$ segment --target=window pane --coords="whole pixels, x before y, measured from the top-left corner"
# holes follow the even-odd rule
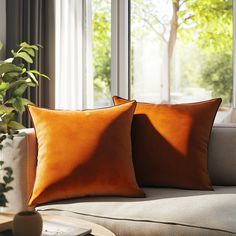
[[[92,49],[93,61],[93,68],[94,90],[94,106],[97,107],[108,106],[111,102],[110,80],[111,68],[111,0],[92,0],[92,41],[93,45]]]
[[[233,83],[232,60],[233,43],[232,22],[232,0],[179,0],[175,1],[169,0],[131,0],[131,62],[131,96],[138,100],[157,103],[164,102],[178,103],[193,102],[208,99],[214,97],[222,97],[223,100],[222,107],[230,107],[232,104],[232,87]]]

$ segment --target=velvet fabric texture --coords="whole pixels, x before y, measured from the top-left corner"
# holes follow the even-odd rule
[[[61,199],[93,195],[115,195],[133,197],[144,197],[144,192],[137,186],[133,167],[131,151],[131,124],[136,104],[135,102],[130,102],[123,105],[115,107],[94,110],[76,111],[61,111],[44,109],[33,106],[28,106],[35,128],[38,144],[38,160],[35,183],[29,205],[35,205]]]
[[[221,102],[220,98],[202,102],[186,104],[178,104],[174,105],[164,104],[159,104],[137,103],[132,126],[132,135],[133,161],[138,183],[142,186],[149,186],[172,187],[188,189],[212,190],[211,182],[208,173],[208,144],[212,127],[216,113]],[[115,96],[113,99],[115,105],[126,103],[128,100]]]

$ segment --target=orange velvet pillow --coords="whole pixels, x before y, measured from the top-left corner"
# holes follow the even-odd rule
[[[214,119],[218,108],[222,99],[213,99],[208,101],[188,104],[178,104],[174,105],[160,104],[137,103],[132,126],[133,161],[138,183],[142,186],[151,186],[174,187],[188,189],[212,190],[211,182],[208,173],[208,143]],[[129,101],[118,97],[112,97],[115,105],[124,103]]]
[[[32,195],[28,205],[36,205],[51,201],[76,197],[92,195],[115,195],[133,197],[144,197],[144,193],[138,186],[136,182],[132,161],[131,148],[131,124],[136,104],[135,102],[130,102],[120,106],[95,110],[75,111],[61,111],[44,109],[33,106],[28,106],[35,128],[38,144],[38,163],[36,173],[36,178]]]

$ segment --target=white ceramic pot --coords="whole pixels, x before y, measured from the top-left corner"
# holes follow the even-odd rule
[[[43,225],[41,216],[38,212],[34,211],[22,211],[24,212],[19,212],[19,213],[15,215],[13,222],[13,232],[14,236],[40,236],[42,232],[42,225]]]

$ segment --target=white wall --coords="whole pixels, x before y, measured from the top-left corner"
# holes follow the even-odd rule
[[[6,44],[6,0],[0,0],[0,40],[4,45],[5,46]],[[0,51],[0,59],[6,58],[5,57],[5,47]]]

